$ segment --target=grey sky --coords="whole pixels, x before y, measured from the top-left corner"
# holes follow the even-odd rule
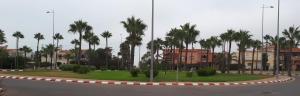
[[[33,34],[40,32],[45,35],[46,40],[42,41],[42,44],[49,44],[52,39],[52,19],[50,14],[46,14],[44,11],[54,9],[56,12],[55,32],[60,32],[65,38],[62,42],[64,49],[74,48],[70,43],[71,40],[79,37],[68,32],[69,24],[73,23],[73,21],[81,19],[87,22],[94,27],[94,32],[99,36],[103,31],[108,30],[113,33],[113,37],[109,39],[109,45],[113,47],[114,54],[119,51],[119,45],[121,40],[120,34],[122,33],[124,39],[127,35],[126,31],[119,22],[128,18],[126,17],[134,16],[142,19],[149,27],[145,33],[142,49],[142,54],[146,52],[145,44],[150,41],[151,4],[151,0],[0,0],[0,15],[0,29],[5,31],[8,42],[9,48],[15,48],[15,39],[11,36],[15,31],[19,30],[25,35],[25,39],[22,39],[20,45],[27,45],[35,49],[36,44],[36,40],[33,39]],[[262,4],[270,5],[274,5],[275,9],[266,9],[265,24],[265,32],[274,35],[276,31],[277,6],[277,0],[156,0],[155,25],[155,37],[159,37],[163,38],[170,28],[177,27],[182,24],[189,22],[193,24],[197,24],[197,28],[202,32],[198,39],[220,34],[228,29],[243,29],[251,31],[254,36],[254,38],[259,39],[261,30],[261,8]],[[300,0],[282,0],[281,13],[281,29],[294,25],[300,25]],[[99,47],[105,47],[105,39],[101,38],[101,43]],[[83,48],[88,48],[87,44],[83,42]],[[138,61],[137,54],[136,55],[136,61]],[[138,53],[138,48],[135,52]]]

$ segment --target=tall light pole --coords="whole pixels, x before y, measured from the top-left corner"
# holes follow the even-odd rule
[[[151,20],[152,18],[151,23],[151,58],[150,73],[150,82],[154,81],[153,80],[153,70],[154,56],[154,52],[153,54],[154,48],[154,41],[153,43],[154,35],[153,37],[154,33],[154,0],[152,0],[152,16]]]
[[[279,44],[279,35],[280,27],[279,29],[280,25],[280,0],[278,0],[278,10],[277,25],[277,37],[278,35],[277,44],[277,48],[276,52],[277,50],[276,55],[276,79],[280,78],[279,77],[279,49],[280,51],[279,47],[280,49]]]
[[[53,42],[52,43],[54,47],[55,42],[54,37],[53,39],[55,32],[55,11],[53,10],[49,11],[46,11],[47,14],[52,14],[52,36]],[[55,51],[53,48],[53,53]],[[55,68],[57,67],[55,66],[54,66]],[[57,58],[56,57],[56,59],[57,59]],[[53,65],[52,64],[52,66],[53,66]]]
[[[262,43],[262,47],[261,60],[261,73],[263,69],[262,63],[263,65],[263,60],[262,62],[263,58],[263,54],[267,54],[266,50],[262,50],[264,49],[264,12],[265,8],[275,8],[272,6],[266,6],[263,4],[262,8],[261,6],[262,10],[262,28],[261,32],[262,30],[262,35],[261,39]]]

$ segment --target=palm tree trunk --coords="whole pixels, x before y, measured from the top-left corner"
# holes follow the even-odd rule
[[[231,52],[231,47],[232,43],[233,42],[229,41],[229,47],[228,51],[229,49],[227,56],[227,60],[228,58],[227,63],[227,69],[226,67],[227,70],[228,75],[230,73],[230,69],[231,59],[231,54],[230,56]]]
[[[186,50],[185,55],[185,64],[184,69],[186,70],[187,65],[188,61],[187,62],[188,58],[187,60],[188,54],[188,43],[186,43],[186,47],[185,50],[186,48],[185,52]]]
[[[241,56],[241,49],[239,47],[239,50],[238,55],[239,53],[238,58],[238,74],[242,73],[241,72],[241,64],[240,60]]]
[[[193,58],[194,47],[194,43],[192,43],[192,51],[190,57],[190,64],[193,64],[193,59],[192,56]]]
[[[207,58],[206,63],[209,67],[211,67],[209,63],[209,48],[206,49],[207,54],[206,52],[207,57],[206,60]]]
[[[130,70],[133,69],[134,63],[134,57],[135,49],[135,45],[133,44],[131,44],[131,52],[130,56],[131,54],[130,59],[131,59],[130,62]]]
[[[82,39],[82,32],[79,32],[79,47],[77,59],[77,63],[80,64],[80,60],[81,62],[80,58],[81,60],[81,53],[82,49],[81,51]]]
[[[212,48],[212,65],[211,65],[214,69],[215,67],[214,56],[215,48]]]
[[[55,55],[56,55],[55,58],[55,67],[53,68],[57,69],[57,65],[58,53],[58,49],[59,45],[58,47],[59,41],[57,38],[57,50],[54,51],[56,52]]]
[[[255,69],[258,70],[258,55],[259,49],[257,49],[256,52],[256,65]]]
[[[244,75],[245,71],[245,65],[246,67],[245,62],[245,53],[246,49],[243,49],[242,55],[243,53],[242,58],[242,72]]]
[[[155,66],[153,67],[158,68],[157,66],[159,63],[159,50],[157,48],[156,53],[156,64],[153,65]]]
[[[180,48],[180,52],[179,61],[179,65],[182,66],[182,53],[183,45],[183,41],[181,41]]]
[[[253,70],[254,66],[254,59],[255,51],[255,47],[253,47],[252,53],[252,57],[251,70],[251,74],[254,74]]]
[[[95,46],[97,45],[95,44],[93,45],[94,49],[93,47],[94,51],[96,50]]]
[[[105,63],[108,70],[109,65],[108,67],[108,46],[107,45],[108,41],[107,40],[108,40],[106,36],[106,44],[105,50],[106,54],[105,57]],[[134,64],[133,62],[132,66]]]
[[[276,60],[277,58],[276,57],[277,53],[276,55],[277,51],[276,53],[277,49],[277,45],[275,45],[274,52],[274,58],[273,71],[273,75],[277,74],[276,73],[276,64],[277,64]]]
[[[36,58],[36,62],[38,65],[38,69],[40,66],[40,62],[38,62],[42,59],[40,59],[39,50],[39,38],[37,41],[37,47]]]
[[[19,38],[17,36],[16,48],[17,46],[16,52],[15,65],[15,69],[17,69],[18,62],[19,50],[18,46],[19,44]]]
[[[290,61],[288,64],[288,69],[287,67],[288,71],[288,76],[292,76],[292,64],[294,63],[292,59],[292,48],[294,47],[290,47],[289,50],[289,55],[290,53],[289,57]],[[292,45],[293,44],[289,45],[292,46]]]

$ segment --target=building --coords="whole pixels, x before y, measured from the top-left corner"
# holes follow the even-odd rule
[[[166,63],[169,64],[175,65],[180,64],[180,60],[181,58],[182,62],[181,64],[185,64],[186,51],[187,53],[187,67],[196,67],[207,66],[207,65],[212,63],[212,54],[210,50],[198,49],[188,49],[187,52],[184,48],[182,51],[182,55],[180,58],[180,53],[179,49],[172,50],[174,51],[173,53],[171,49],[164,49],[163,52],[163,58]]]

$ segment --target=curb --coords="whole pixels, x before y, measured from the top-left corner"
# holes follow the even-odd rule
[[[10,69],[12,70],[8,69],[0,69],[0,72],[16,72],[14,71],[19,72],[23,72],[25,70],[18,70]]]
[[[111,85],[136,85],[145,86],[143,85],[152,86],[223,86],[242,85],[251,85],[266,84],[277,83],[286,82],[294,80],[294,78],[289,77],[278,80],[274,80],[258,81],[240,82],[214,82],[216,83],[210,82],[207,83],[203,82],[143,82],[125,81],[109,81],[91,80],[77,80],[65,79],[61,79],[38,77],[20,76],[0,76],[0,78],[7,79],[15,79],[28,80],[45,81],[52,82],[56,82],[75,83],[85,83],[92,84]]]

